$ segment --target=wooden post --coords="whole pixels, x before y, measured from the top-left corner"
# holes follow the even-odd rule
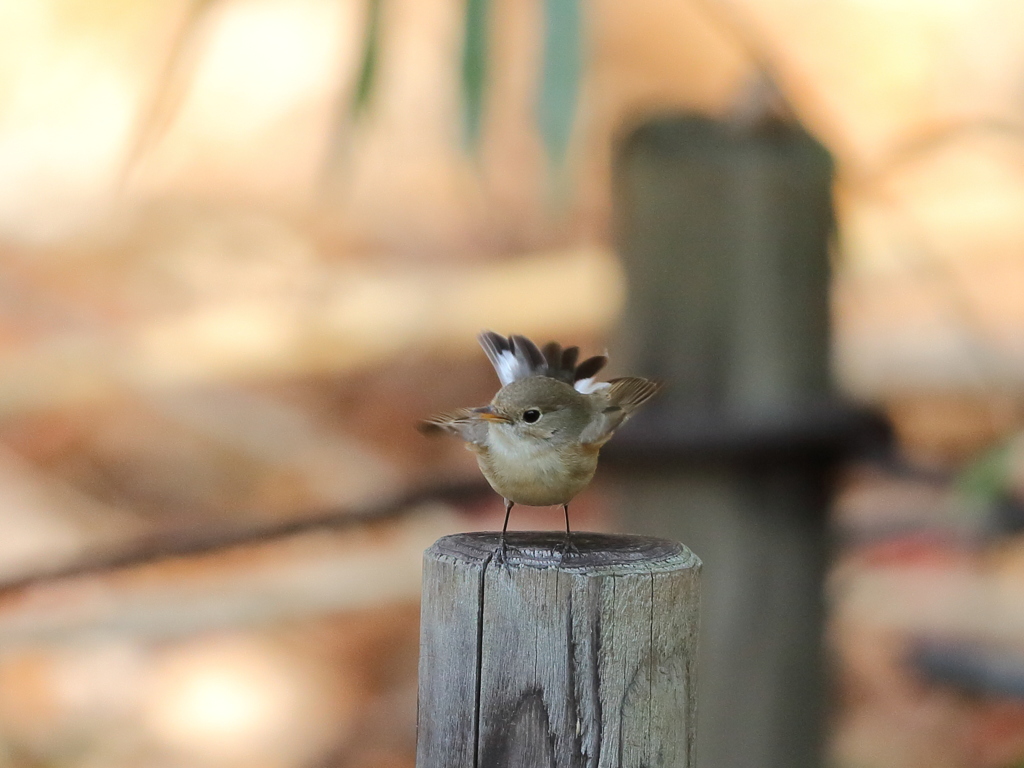
[[[509,532],[506,562],[493,561],[499,538],[497,533],[470,533],[443,537],[425,552],[420,655],[417,768],[693,768],[695,713],[694,667],[698,621],[700,559],[680,544],[653,538],[582,533],[572,536],[578,551],[561,556],[562,534],[545,532]]]
[[[819,768],[824,765],[824,575],[827,551],[826,523],[836,459],[881,431],[876,418],[845,403],[832,387],[830,359],[829,244],[832,227],[832,161],[827,151],[800,126],[770,120],[739,124],[686,115],[662,117],[639,127],[616,149],[614,182],[617,246],[627,273],[628,299],[617,360],[629,371],[668,382],[665,393],[643,409],[602,452],[602,471],[629,464],[621,479],[620,521],[634,532],[681,539],[696,547],[708,565],[702,626],[699,763],[710,768]]]

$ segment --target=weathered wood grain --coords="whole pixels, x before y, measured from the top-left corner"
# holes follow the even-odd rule
[[[700,561],[682,545],[648,537],[577,534],[572,538],[579,551],[561,555],[562,535],[544,532],[510,532],[505,563],[493,560],[498,534],[478,533],[444,537],[425,553],[422,614],[417,768],[692,768],[694,732],[694,663],[697,633]]]

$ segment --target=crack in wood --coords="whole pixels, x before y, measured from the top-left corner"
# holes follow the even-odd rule
[[[485,602],[485,580],[487,568],[492,561],[493,557],[489,555],[484,561],[480,571],[478,591],[477,640],[476,667],[476,681],[474,701],[473,728],[473,768],[479,768],[479,721],[481,686],[481,672],[483,637],[483,621]]]

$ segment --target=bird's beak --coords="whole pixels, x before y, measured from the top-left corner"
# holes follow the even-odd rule
[[[480,408],[474,409],[480,419],[487,421],[499,423],[510,423],[509,419],[495,412],[491,406],[486,406]]]

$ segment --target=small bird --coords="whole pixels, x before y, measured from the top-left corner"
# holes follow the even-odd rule
[[[658,383],[634,376],[599,382],[594,377],[608,363],[605,355],[591,357],[578,364],[579,349],[550,342],[541,349],[522,334],[507,337],[485,330],[477,338],[495,369],[502,386],[488,406],[460,409],[423,420],[420,429],[426,433],[447,432],[460,436],[475,454],[481,471],[491,487],[505,499],[505,518],[502,530],[502,545],[512,507],[517,504],[532,506],[562,505],[565,515],[567,546],[571,535],[567,504],[590,483],[596,469],[599,450],[631,415],[661,389]]]

